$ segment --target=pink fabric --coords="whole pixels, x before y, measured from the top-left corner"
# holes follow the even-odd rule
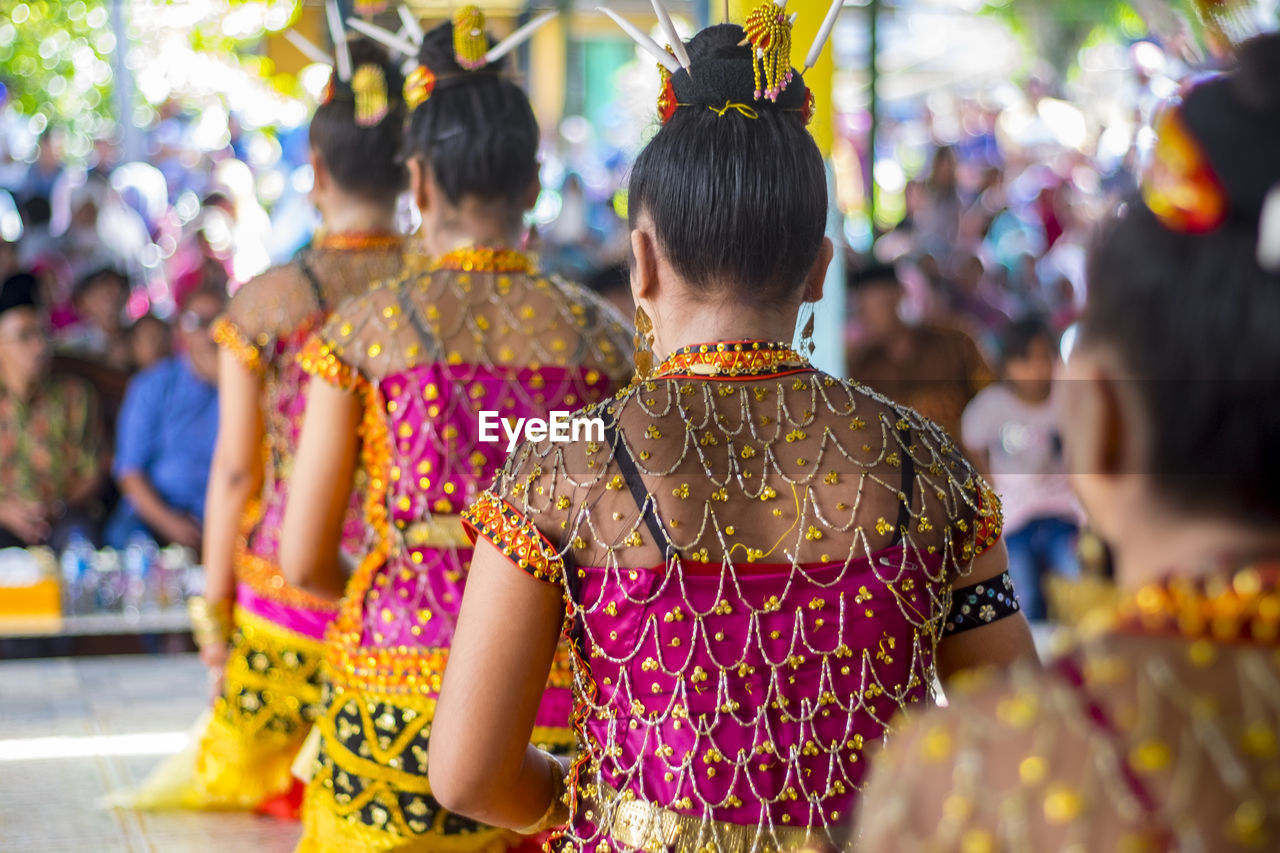
[[[387,412],[392,471],[387,494],[393,542],[390,559],[377,570],[363,604],[362,647],[427,650],[446,649],[451,645],[472,551],[469,547],[395,547],[404,531],[418,521],[440,515],[455,515],[470,504],[490,483],[507,456],[505,434],[495,443],[480,442],[478,411],[495,411],[504,417],[546,417],[551,410],[572,411],[606,396],[612,383],[600,372],[583,368],[500,368],[432,363],[384,379],[378,384]],[[566,687],[546,691],[536,725],[566,727],[573,697]]]
[[[318,314],[311,322],[303,324],[292,334],[276,341],[274,354],[264,353],[264,358],[271,357],[271,370],[278,371],[277,375],[268,378],[265,391],[266,403],[264,415],[267,435],[264,451],[268,456],[267,475],[260,498],[260,517],[248,536],[248,552],[278,566],[280,532],[288,496],[288,476],[300,436],[311,375],[300,367],[296,358],[323,316]],[[344,521],[342,547],[344,552],[354,557],[361,554],[366,535],[359,495],[354,493]]]
[[[629,788],[641,799],[686,813],[744,825],[808,826],[814,823],[810,796],[816,797],[824,816],[837,811],[845,821],[868,766],[861,749],[882,737],[887,724],[903,705],[925,700],[933,652],[933,640],[913,627],[939,611],[941,559],[931,554],[926,562],[898,547],[846,565],[742,567],[722,573],[719,566],[683,571],[582,568],[574,592],[573,613],[583,627],[582,658],[589,667],[595,705],[613,709],[603,720],[593,712],[584,714],[588,748],[616,744],[621,753],[593,756],[614,788]],[[732,763],[721,763],[715,776],[707,774],[709,749],[729,759],[750,754],[745,772],[735,773]],[[805,743],[841,744],[834,758],[824,749],[806,755]],[[761,800],[775,797],[792,787],[798,795],[767,807]],[[742,805],[713,806],[705,816],[702,803],[726,803],[734,793]],[[696,804],[690,809],[674,808],[687,795]],[[778,604],[752,617],[773,596]],[[682,772],[680,764],[692,758],[693,772]],[[661,744],[672,748],[665,758],[656,748]],[[679,705],[689,713],[669,713]],[[592,837],[587,826],[578,837]]]
[[[324,639],[326,630],[334,615],[331,611],[321,612],[288,605],[262,597],[247,584],[240,582],[237,586],[236,604],[257,617],[268,620],[281,627],[300,635],[319,641]]]

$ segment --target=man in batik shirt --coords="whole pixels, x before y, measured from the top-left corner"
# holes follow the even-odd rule
[[[96,394],[82,379],[49,376],[49,340],[45,318],[36,301],[36,282],[30,275],[20,274],[9,277],[0,288],[0,461],[0,547],[63,544],[73,529],[85,530],[82,511],[94,498],[101,483],[100,436]]]

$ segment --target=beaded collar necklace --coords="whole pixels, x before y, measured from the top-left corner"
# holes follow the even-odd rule
[[[440,257],[433,265],[434,270],[505,273],[532,273],[536,271],[536,264],[530,256],[517,250],[476,247],[468,247],[453,251]]]
[[[403,239],[396,233],[380,231],[353,231],[328,234],[317,237],[314,242],[314,247],[320,250],[343,251],[355,251],[388,250],[398,247]]]
[[[1252,565],[1195,578],[1174,577],[1146,584],[1118,605],[1116,628],[1122,632],[1179,636],[1187,639],[1272,646],[1280,646],[1280,562]]]
[[[786,343],[759,341],[726,341],[713,343],[690,345],[674,351],[658,365],[651,378],[708,378],[741,379],[783,375],[812,369],[809,361]]]

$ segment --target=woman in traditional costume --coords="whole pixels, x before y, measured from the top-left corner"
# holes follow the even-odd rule
[[[901,708],[930,700],[937,675],[1035,653],[1008,581],[997,499],[936,425],[862,386],[826,375],[790,346],[802,305],[819,299],[833,248],[824,235],[828,208],[824,164],[806,125],[814,100],[789,61],[791,21],[770,1],[741,26],[713,26],[670,53],[653,50],[671,72],[661,100],[664,125],[635,162],[629,190],[638,332],[649,340],[636,366],[643,377],[620,395],[579,413],[605,422],[603,441],[533,441],[518,448],[494,484],[463,515],[477,544],[430,746],[431,783],[445,806],[499,826],[557,827],[552,850],[781,851],[809,844],[848,849],[849,816],[866,768],[863,751],[886,735],[888,719]],[[562,622],[570,625],[578,756],[571,766],[530,744],[537,704]]]
[[[427,778],[427,739],[471,554],[458,513],[486,487],[506,456],[508,439],[496,420],[532,419],[600,400],[629,375],[629,335],[617,313],[582,288],[540,274],[532,257],[519,250],[523,216],[538,195],[538,127],[526,94],[502,73],[500,58],[513,42],[490,46],[479,9],[464,6],[454,20],[427,33],[405,95],[413,109],[404,143],[412,190],[423,221],[419,237],[432,262],[407,266],[403,273],[339,308],[302,354],[303,367],[323,380],[313,384],[291,488],[314,499],[290,504],[284,526],[283,565],[291,581],[335,598],[345,590],[338,545],[347,496],[359,473],[369,482],[364,516],[371,533],[370,548],[346,585],[344,603],[328,637],[326,700],[317,728],[321,735],[319,757],[304,800],[302,850],[499,851],[526,843],[519,835],[448,813],[434,799]],[[562,751],[571,746],[567,666],[553,679],[537,716],[540,743]]]
[[[296,364],[302,346],[338,303],[399,270],[403,244],[394,227],[398,195],[404,187],[405,169],[397,160],[405,113],[400,72],[380,47],[364,40],[347,44],[338,27],[335,33],[340,58],[310,126],[311,162],[314,172],[313,200],[324,223],[308,250],[240,287],[212,331],[221,348],[219,371],[219,431],[211,472],[203,533],[205,582],[203,597],[191,602],[195,634],[202,658],[219,684],[217,699],[192,751],[163,766],[136,795],[133,806],[266,810],[295,816],[302,794],[290,768],[317,715],[321,694],[319,669],[325,628],[337,613],[334,603],[286,584],[278,565],[280,525],[291,494],[287,485],[299,436],[309,375]],[[354,554],[363,534],[358,502],[351,502],[344,515],[343,547]]]
[[[1086,620],[1060,657],[1040,671],[1019,669],[951,696],[951,708],[916,718],[877,761],[864,806],[865,850],[1209,851],[1280,850],[1280,399],[1280,108],[1280,35],[1242,44],[1237,71],[1196,86],[1163,113],[1143,194],[1127,201],[1094,250],[1078,343],[1067,366],[1065,435],[1073,482],[1095,528],[1112,549],[1120,598]]]

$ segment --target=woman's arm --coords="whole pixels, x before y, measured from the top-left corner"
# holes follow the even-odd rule
[[[205,575],[205,599],[212,604],[233,600],[235,591],[235,550],[246,506],[261,488],[263,473],[262,445],[263,423],[260,409],[262,386],[261,376],[248,368],[226,347],[219,352],[218,393],[219,417],[218,432],[206,495],[206,508],[203,527],[203,560]]]
[[[944,683],[953,676],[963,671],[986,666],[1006,667],[1019,660],[1039,661],[1028,623],[1023,614],[1019,611],[989,624],[959,633],[944,636],[937,646],[937,672]],[[1008,555],[1002,539],[975,558],[971,572],[954,585],[958,588],[964,588],[999,576],[1008,569]]]
[[[561,587],[532,578],[510,563],[493,545],[481,538],[476,546],[430,738],[429,773],[432,793],[447,809],[496,826],[518,829],[534,825],[547,813],[555,792],[550,763],[529,742],[564,618]]]
[[[289,498],[281,531],[280,562],[285,578],[292,584],[319,597],[336,600],[342,597],[346,579],[340,553],[344,517],[350,502],[359,446],[358,429],[362,411],[358,396],[325,381],[311,381],[308,391],[306,414],[289,484]]]

